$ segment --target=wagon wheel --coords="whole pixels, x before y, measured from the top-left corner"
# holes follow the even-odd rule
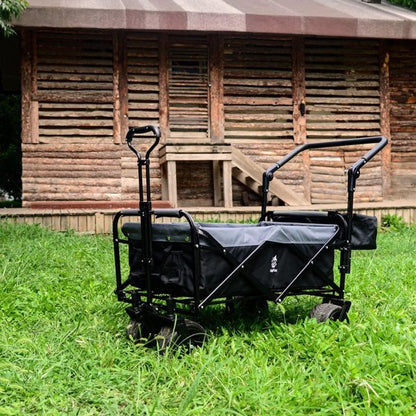
[[[136,343],[140,341],[140,340],[147,339],[149,335],[149,333],[143,329],[143,327],[142,323],[136,320],[132,319],[131,318],[126,328],[126,337]]]
[[[186,335],[182,335],[177,329],[170,326],[163,326],[160,330],[155,339],[160,353],[165,353],[168,348],[173,347],[173,348],[183,346],[187,352],[190,352],[193,348],[201,346],[205,340],[206,336],[204,328],[196,322],[186,319],[184,321],[186,328]]]
[[[308,318],[315,318],[317,322],[324,322],[328,320],[336,321],[339,320],[341,314],[342,308],[341,306],[329,303],[323,303],[315,306],[311,311]]]
[[[202,346],[206,339],[207,335],[203,326],[198,323],[188,319],[185,319],[185,323],[188,334],[182,341],[180,345],[186,345],[187,350],[191,350],[194,348]]]

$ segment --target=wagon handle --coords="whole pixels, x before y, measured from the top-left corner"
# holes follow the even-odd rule
[[[127,144],[132,151],[137,157],[141,161],[141,156],[137,150],[136,150],[132,144],[133,138],[137,135],[141,135],[150,132],[154,133],[155,141],[146,152],[145,159],[148,160],[151,153],[158,144],[161,136],[161,133],[159,127],[152,125],[146,125],[148,126],[130,128],[126,136],[126,140]]]
[[[273,179],[274,173],[297,155],[305,150],[313,149],[339,147],[354,145],[369,144],[373,143],[377,144],[352,165],[348,170],[348,192],[349,194],[348,209],[352,214],[352,195],[355,190],[356,179],[360,176],[360,169],[387,145],[388,141],[386,137],[380,135],[378,136],[366,137],[343,140],[339,140],[322,142],[307,143],[296,148],[291,152],[264,172],[263,177],[263,186],[262,205],[261,218],[264,219],[266,215],[267,196],[269,189],[269,182]]]

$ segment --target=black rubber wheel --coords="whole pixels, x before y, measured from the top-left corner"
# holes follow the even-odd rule
[[[342,309],[341,306],[329,303],[323,303],[315,306],[311,311],[308,318],[315,318],[317,322],[324,322],[328,320],[336,321],[339,320]]]
[[[161,354],[164,354],[168,348],[177,345],[178,335],[177,331],[172,328],[173,327],[167,326],[163,326],[158,333],[155,338],[158,349]]]
[[[140,341],[141,340],[145,340],[148,338],[149,334],[145,331],[144,331],[141,323],[135,320],[131,319],[130,320],[126,328],[126,337],[136,343]]]
[[[204,328],[196,322],[186,319],[184,321],[186,328],[187,335],[185,336],[181,335],[176,329],[169,326],[163,326],[157,334],[155,339],[160,353],[165,353],[168,348],[184,347],[186,352],[190,352],[194,348],[202,346],[203,342],[205,341],[206,335]]]
[[[186,345],[187,350],[191,350],[194,348],[202,346],[206,338],[206,334],[205,330],[202,325],[189,319],[185,319],[185,323],[188,334],[181,342],[180,345]]]

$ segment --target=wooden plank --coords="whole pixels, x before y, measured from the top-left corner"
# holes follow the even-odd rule
[[[91,103],[95,103],[99,104],[104,103],[113,103],[113,95],[110,91],[104,92],[97,94],[97,92],[87,92],[89,91],[78,92],[64,91],[66,92],[42,91],[38,91],[37,93],[33,93],[31,99],[35,101],[57,103],[78,103],[82,102]]]
[[[208,153],[204,154],[200,153],[179,153],[175,154],[167,153],[161,157],[161,162],[162,164],[168,161],[223,161],[227,160],[231,161],[232,157],[230,153],[225,154],[217,153]]]

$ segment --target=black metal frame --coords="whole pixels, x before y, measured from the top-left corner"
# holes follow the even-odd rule
[[[210,293],[202,299],[200,292],[201,267],[200,258],[200,234],[204,232],[199,229],[189,213],[180,209],[152,209],[150,186],[150,155],[159,143],[161,134],[159,128],[154,126],[147,126],[139,128],[131,128],[127,134],[126,140],[129,147],[137,157],[139,196],[139,209],[127,209],[116,213],[113,222],[113,236],[115,263],[116,285],[115,292],[119,300],[132,305],[125,309],[131,318],[153,327],[150,332],[155,333],[166,323],[172,324],[178,322],[180,331],[186,331],[182,318],[178,318],[178,313],[195,315],[206,306],[210,304],[223,303],[227,301],[221,293],[221,289],[236,278],[244,278],[254,287],[259,297],[279,303],[287,296],[306,294],[321,297],[325,300],[342,307],[340,319],[345,319],[351,303],[344,300],[345,278],[350,271],[353,204],[356,181],[360,174],[360,169],[378,153],[387,143],[387,139],[382,136],[306,144],[297,148],[267,170],[263,176],[263,189],[260,221],[289,221],[300,222],[309,221],[334,225],[334,231],[330,238],[320,247],[313,257],[305,260],[305,265],[284,289],[279,291],[271,291],[259,283],[248,271],[246,266],[261,253],[268,242],[261,244],[241,262],[237,260],[208,233],[204,234],[233,268],[232,272]],[[267,211],[267,198],[269,190],[269,184],[277,170],[303,151],[313,149],[338,147],[363,144],[377,144],[372,149],[350,167],[348,171],[348,204],[346,217],[336,212],[330,212],[326,216],[319,213],[286,213]],[[185,219],[190,228],[193,263],[193,281],[194,291],[193,296],[174,296],[168,293],[156,293],[152,288],[152,265],[153,261],[152,232],[152,216]],[[126,216],[135,216],[140,218],[142,237],[142,260],[146,285],[145,289],[129,288],[133,286],[131,279],[122,280],[120,260],[120,244],[129,244],[128,240],[119,237],[119,220]],[[322,275],[326,285],[316,289],[291,289],[306,269],[315,267],[314,261],[328,246],[341,251],[339,269],[340,274],[339,285]],[[147,151],[144,160],[132,143],[133,137],[152,132],[154,141]],[[144,181],[146,185],[146,193],[144,189]]]

